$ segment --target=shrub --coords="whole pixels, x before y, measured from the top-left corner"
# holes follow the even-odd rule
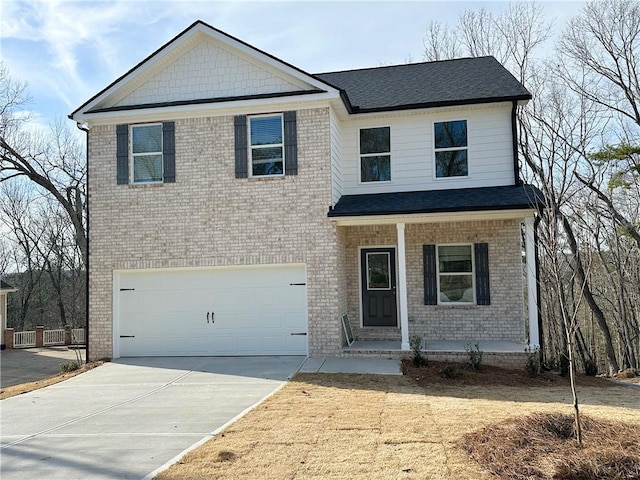
[[[594,359],[586,359],[584,362],[584,369],[585,375],[594,377],[595,376],[596,376],[598,372],[598,368],[596,363]]]
[[[68,361],[70,362],[62,363],[60,365],[60,371],[64,373],[66,373],[74,371],[78,369],[79,369],[79,365],[77,361]]]
[[[413,352],[412,361],[414,366],[418,367],[427,366],[428,360],[422,353],[421,349],[422,341],[420,336],[415,335],[410,338],[410,347]]]
[[[534,350],[527,349],[526,369],[530,377],[533,378],[537,377],[541,372],[540,352],[538,348],[532,349]]]
[[[476,342],[473,347],[468,344],[465,347],[465,351],[466,349],[469,359],[468,364],[473,370],[478,371],[481,369],[483,353],[479,347],[479,343]]]
[[[461,377],[463,374],[463,372],[459,365],[455,364],[447,364],[441,369],[440,373],[446,378],[451,379],[455,379]]]

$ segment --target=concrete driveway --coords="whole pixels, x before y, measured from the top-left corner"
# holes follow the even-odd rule
[[[271,393],[295,373],[305,357],[238,357],[232,358],[208,357],[164,358],[120,359],[53,386],[1,401],[1,429],[0,476],[3,480],[31,478],[64,479],[141,479],[222,426]]]

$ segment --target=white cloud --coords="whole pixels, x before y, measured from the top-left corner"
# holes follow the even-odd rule
[[[1,36],[2,58],[16,78],[29,81],[32,94],[37,105],[53,109],[58,116],[70,112],[196,20],[200,19],[256,47],[312,73],[316,72],[378,65],[382,63],[402,63],[409,55],[416,61],[422,60],[422,40],[426,25],[433,19],[454,23],[462,9],[483,7],[491,10],[504,8],[505,2],[359,1],[261,1],[257,2],[196,0],[187,1],[171,0],[2,0]],[[582,2],[543,3],[557,16],[575,14]]]

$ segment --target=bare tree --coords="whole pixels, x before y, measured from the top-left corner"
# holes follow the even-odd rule
[[[86,220],[86,164],[84,160],[83,147],[78,135],[61,122],[54,124],[49,135],[40,135],[25,130],[26,117],[22,114],[22,108],[27,103],[29,98],[26,92],[26,84],[12,80],[5,67],[0,67],[0,101],[6,102],[0,106],[0,183],[19,178],[26,178],[57,201],[67,214],[74,229],[76,244],[82,253],[83,263],[87,257]]]
[[[460,15],[458,24],[454,27],[438,22],[431,22],[427,28],[426,35],[423,42],[425,48],[424,56],[427,61],[432,61],[470,56],[477,57],[491,55],[508,68],[523,83],[527,82],[531,62],[535,51],[549,39],[552,24],[545,20],[542,7],[532,2],[509,3],[506,11],[496,15],[489,12],[483,8],[479,10],[466,10]]]
[[[29,99],[26,83],[17,81],[10,77],[6,68],[0,65],[0,170],[0,201],[3,261],[3,272],[10,272],[20,292],[10,297],[9,302],[13,308],[16,328],[22,329],[26,322],[56,326],[84,324],[84,282],[87,251],[86,240],[86,168],[83,144],[78,133],[61,121],[53,124],[48,131],[29,126],[30,115],[25,112]]]
[[[460,44],[456,33],[448,24],[444,24],[438,21],[431,21],[427,27],[423,42],[424,48],[424,59],[427,61],[435,61],[446,60],[460,57]]]

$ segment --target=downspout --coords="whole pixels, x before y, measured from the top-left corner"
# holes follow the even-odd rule
[[[521,185],[522,181],[520,177],[520,172],[518,158],[518,144],[517,121],[517,100],[512,100],[511,119],[512,141],[512,147],[514,167],[514,185]]]
[[[89,317],[89,129],[83,124],[77,121],[76,123],[77,128],[85,132],[86,140],[86,206],[86,252],[87,252],[85,260],[85,317],[86,321],[85,330],[85,363],[89,363],[89,356],[90,352],[89,347],[89,324],[90,326]]]
[[[537,306],[538,328],[540,364],[544,366],[544,338],[542,326],[543,326],[542,318],[541,305],[540,272],[539,255],[539,242],[538,227],[541,220],[541,216],[539,212],[535,217],[533,226],[534,234],[534,249],[535,253],[534,255],[536,278]]]

